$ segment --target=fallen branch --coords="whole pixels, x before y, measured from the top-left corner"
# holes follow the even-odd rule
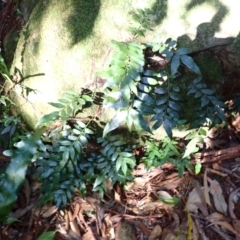
[[[200,160],[201,163],[211,163],[221,161],[234,159],[238,157],[240,157],[240,145],[238,146],[229,148],[220,150],[215,150],[208,152],[201,153],[197,153],[193,156],[195,156],[195,162],[199,160]]]

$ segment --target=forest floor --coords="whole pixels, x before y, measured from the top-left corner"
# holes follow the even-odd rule
[[[226,240],[240,239],[240,145],[235,141],[229,141],[227,146],[216,146],[223,142],[222,136],[210,139],[200,153],[194,155],[203,163],[201,174],[196,175],[189,169],[184,172],[183,176],[179,177],[176,168],[170,164],[166,164],[159,168],[155,168],[150,171],[145,170],[144,165],[140,163],[133,173],[135,181],[124,186],[116,184],[112,188],[110,182],[106,185],[107,191],[102,201],[97,193],[91,191],[91,186],[88,187],[87,197],[83,198],[77,191],[71,203],[67,205],[66,209],[60,210],[50,203],[39,208],[37,204],[40,196],[38,192],[39,183],[27,178],[20,192],[18,200],[13,209],[11,216],[20,220],[9,225],[1,225],[0,239],[5,240],[15,239],[22,240],[49,240],[53,239],[60,240],[96,240],[121,240],[130,239],[134,240],[157,239],[165,240],[176,239],[197,239]],[[225,129],[225,137],[230,137],[230,132],[227,136]],[[5,157],[3,161],[9,161]],[[39,238],[42,233],[46,233]]]
[[[164,240],[183,239],[195,240],[199,239],[206,240],[240,240],[240,133],[234,128],[234,139],[232,136],[233,128],[224,132],[213,139],[209,138],[199,153],[192,157],[194,162],[197,158],[202,164],[202,170],[197,176],[188,168],[180,178],[175,167],[170,164],[166,164],[161,167],[152,169],[149,171],[145,170],[144,165],[140,164],[133,172],[135,176],[135,181],[124,186],[117,184],[112,187],[110,182],[106,185],[107,191],[102,201],[96,192],[91,192],[91,186],[88,186],[87,197],[83,198],[77,191],[72,201],[62,211],[51,204],[38,207],[40,195],[38,191],[40,187],[39,183],[27,177],[25,183],[20,192],[16,203],[10,216],[20,220],[11,224],[0,224],[0,240],[49,240],[53,239],[60,240],[143,240],[147,239],[151,240],[158,239]],[[12,27],[19,29],[22,25],[22,19],[18,16],[13,17],[6,21],[7,16],[12,16],[8,14],[15,11],[14,1],[2,1],[0,22],[1,28],[0,40],[1,46],[5,37]],[[7,157],[0,155],[0,167],[10,161]]]

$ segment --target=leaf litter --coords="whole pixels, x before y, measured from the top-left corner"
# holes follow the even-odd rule
[[[207,150],[203,150],[202,170],[197,176],[191,170],[183,172],[183,177],[179,177],[176,169],[172,164],[168,163],[160,167],[147,170],[142,162],[132,173],[135,177],[134,182],[129,183],[125,186],[118,184],[112,186],[110,180],[106,185],[107,193],[102,201],[97,193],[91,191],[90,185],[85,199],[77,191],[71,203],[63,210],[57,209],[53,204],[46,204],[39,208],[37,204],[39,197],[39,184],[28,178],[23,186],[13,210],[11,217],[19,220],[9,225],[1,224],[1,231],[0,239],[25,239],[29,240],[42,239],[55,239],[60,240],[81,239],[86,240],[90,239],[113,240],[136,239],[143,240],[148,239],[152,240],[157,239],[195,239],[235,239],[240,240],[240,191],[239,184],[240,162],[236,153],[238,146],[215,150],[208,147],[216,144],[208,144]],[[226,158],[228,149],[230,158]],[[199,152],[194,156],[199,157]]]

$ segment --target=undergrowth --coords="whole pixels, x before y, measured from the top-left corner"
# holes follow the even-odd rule
[[[145,149],[144,154],[139,161],[144,162],[147,168],[158,167],[169,161],[178,169],[179,175],[183,174],[186,167],[195,170],[190,160],[192,154],[198,151],[198,143],[203,141],[206,136],[205,127],[210,127],[225,121],[225,105],[216,94],[215,90],[207,86],[202,80],[201,72],[186,48],[177,48],[177,42],[170,39],[162,43],[120,42],[113,40],[114,53],[109,68],[97,74],[106,80],[103,90],[102,109],[114,109],[115,115],[111,120],[103,125],[99,125],[96,118],[81,119],[81,112],[96,103],[98,96],[93,92],[84,89],[80,93],[75,91],[68,91],[58,102],[50,103],[56,110],[44,116],[38,121],[35,131],[28,131],[21,126],[22,122],[19,117],[9,116],[9,108],[13,102],[1,92],[2,119],[0,123],[2,140],[6,140],[5,147],[10,148],[4,154],[11,157],[11,162],[0,174],[0,221],[10,222],[15,220],[8,217],[17,198],[17,194],[27,174],[41,183],[40,191],[41,197],[39,204],[51,202],[63,209],[77,190],[85,197],[87,185],[92,185],[93,191],[98,191],[102,199],[106,188],[106,183],[110,178],[113,184],[119,182],[123,184],[133,180],[132,171],[137,163],[136,156],[133,151],[142,145]],[[193,131],[184,139],[189,143],[185,146],[181,146],[172,136],[172,130],[183,124]],[[0,58],[0,71],[3,80],[12,82],[12,77],[2,58]],[[128,133],[134,132],[141,141],[133,141],[114,131],[124,126]],[[164,128],[168,136],[162,140],[154,139],[152,133],[160,127]],[[187,97],[195,108],[191,110],[191,119],[187,118],[185,101]],[[137,27],[136,35],[143,35],[146,28],[144,24]],[[187,82],[182,81],[185,71],[193,78]],[[196,163],[195,172],[200,172],[202,164]],[[144,19],[145,15],[141,19],[141,23],[146,23]],[[145,14],[140,10],[137,14]]]

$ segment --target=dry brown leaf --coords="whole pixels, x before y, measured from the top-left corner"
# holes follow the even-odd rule
[[[154,240],[158,237],[160,237],[162,233],[162,229],[160,225],[156,225],[151,232],[149,236],[148,240]]]
[[[171,198],[172,196],[166,191],[158,191],[157,193],[159,197],[161,197],[159,196],[167,197]]]
[[[120,202],[121,202],[121,197],[115,190],[114,193],[114,197],[115,201]]]
[[[78,215],[79,217],[79,225],[84,232],[88,227],[87,223],[86,223],[84,218],[83,215],[83,208],[80,209],[82,210],[80,210]]]
[[[154,211],[158,208],[163,207],[164,203],[163,203],[160,201],[157,201],[148,203],[145,204],[140,207],[139,208],[139,209],[141,213],[145,213],[150,211]]]
[[[11,214],[11,217],[16,218],[17,218],[17,219],[22,217],[24,215],[30,210],[34,207],[35,204],[31,203],[33,204],[29,204],[31,205],[25,207],[25,208],[18,209],[18,210]]]
[[[196,189],[195,188],[189,193],[188,197],[187,202],[185,206],[185,211],[193,212],[197,211],[199,207],[202,203],[202,201]]]
[[[206,217],[206,221],[207,220],[210,222],[214,223],[215,221],[219,221],[226,220],[226,218],[223,214],[216,212],[210,214],[208,214],[210,215]]]
[[[222,193],[222,190],[220,184],[215,180],[213,180],[208,177],[208,181],[210,182],[210,193],[212,194],[214,202],[215,208],[220,212],[226,214],[227,212],[227,205]]]
[[[230,231],[236,235],[237,233],[237,232],[233,227],[232,225],[225,221],[215,221],[215,222],[208,225],[208,227],[214,225],[219,225],[224,229],[226,229]]]
[[[232,223],[233,221],[233,225],[237,233],[236,234],[236,240],[240,240],[240,220],[236,219],[233,219]]]
[[[96,237],[95,237],[93,232],[91,228],[89,227],[87,227],[86,231],[87,232],[83,234],[82,239],[83,240],[97,240]]]
[[[43,218],[47,218],[54,214],[56,211],[57,213],[58,208],[55,206],[50,206],[52,207],[48,208],[48,210],[43,213],[42,216]]]
[[[229,197],[228,204],[229,202],[228,210],[229,208],[229,213],[231,217],[231,218],[236,219],[236,217],[233,210],[234,210],[234,206],[233,199],[237,192],[240,191],[240,188],[237,189],[230,194]]]
[[[97,222],[98,234],[100,234],[99,230],[102,230],[102,224],[103,226],[102,221],[103,221],[105,212],[103,208],[100,208],[97,204],[96,207],[96,218]]]
[[[118,214],[116,214],[110,217],[110,221],[114,223],[117,223],[122,220],[122,215]]]
[[[195,225],[199,234],[201,237],[202,238],[198,238],[204,240],[208,240],[210,239],[206,237],[205,232],[202,225],[198,219],[194,219]]]
[[[74,212],[71,220],[74,220],[78,215],[80,208],[80,204],[78,203],[76,203],[74,210]]]
[[[217,169],[219,170],[207,168],[207,172],[210,172],[218,175],[222,177],[227,177],[228,175],[228,174],[221,172],[219,171],[221,171],[221,167],[218,166],[220,165],[216,163],[212,164],[215,165],[217,164],[218,168]]]
[[[209,193],[209,189],[207,181],[207,176],[208,168],[206,168],[204,174],[204,195],[206,203],[211,207],[212,207],[211,205]]]
[[[115,239],[115,232],[113,226],[113,221],[110,215],[111,214],[107,214],[104,219],[104,223],[105,223],[108,230],[108,233],[109,239]],[[120,222],[121,218],[119,218],[119,220]],[[116,214],[115,216],[117,216]]]
[[[200,186],[199,182],[193,179],[192,180],[194,188],[195,190],[196,188],[196,191],[201,201],[200,202],[202,203],[197,203],[198,208],[200,209],[204,216],[207,216],[208,214],[208,210],[206,201],[204,195],[203,191],[203,187]]]
[[[69,224],[70,224],[70,227],[73,232],[80,237],[81,236],[79,228],[77,222],[74,220],[76,219],[72,220],[71,219],[73,219],[73,216],[71,211],[69,209],[68,213],[68,217],[70,220]]]

